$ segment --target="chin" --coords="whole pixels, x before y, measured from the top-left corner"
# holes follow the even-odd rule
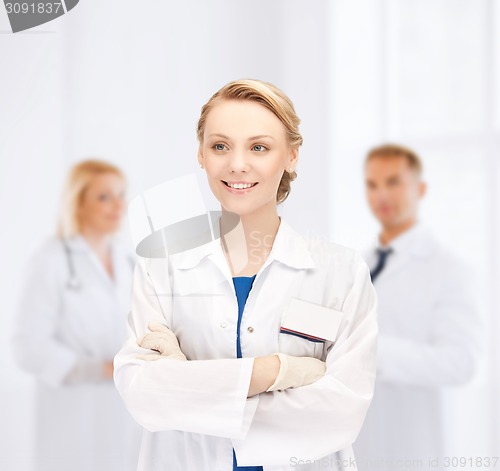
[[[241,217],[250,214],[254,212],[258,209],[255,205],[245,204],[239,204],[232,202],[229,204],[225,204],[221,202],[221,206],[227,211],[235,214]]]
[[[105,228],[104,227],[104,231],[110,234],[117,232],[120,228],[120,225],[118,224],[113,224],[115,225],[111,225]]]

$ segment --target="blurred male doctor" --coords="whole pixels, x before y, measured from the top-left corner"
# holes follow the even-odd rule
[[[436,470],[442,466],[446,434],[444,428],[443,413],[446,407],[443,387],[463,384],[471,379],[475,370],[478,345],[478,320],[473,298],[474,275],[466,264],[437,240],[429,229],[417,218],[418,206],[426,191],[426,185],[422,180],[422,162],[412,150],[396,145],[384,145],[370,150],[365,162],[365,177],[367,197],[371,209],[381,226],[377,242],[366,256],[379,301],[378,316],[379,320],[378,364],[374,397],[361,432],[354,446],[359,471],[386,470],[407,470],[410,462],[420,469],[430,467]]]

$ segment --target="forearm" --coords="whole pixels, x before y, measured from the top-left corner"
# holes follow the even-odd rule
[[[76,365],[66,377],[65,376],[64,382],[68,384],[72,384],[84,382],[90,382],[109,381],[113,379],[113,365],[112,361],[105,361],[98,359],[84,357],[79,359]]]
[[[133,338],[115,357],[115,383],[130,413],[143,427],[152,432],[170,430],[177,430],[219,436],[229,438],[240,438],[244,437],[252,420],[259,397],[247,398],[252,373],[254,358],[180,361],[161,358],[157,361],[146,361],[137,359],[137,351]]]
[[[255,358],[253,366],[250,384],[247,397],[251,397],[266,391],[275,381],[278,375],[280,368],[280,361],[278,355],[267,355],[269,356]]]

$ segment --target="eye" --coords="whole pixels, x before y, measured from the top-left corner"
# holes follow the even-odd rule
[[[226,146],[225,145],[221,143],[218,143],[214,145],[213,144],[212,148],[217,151],[223,151]]]
[[[252,147],[252,149],[256,150],[258,152],[262,152],[269,149],[266,149],[268,148],[262,145],[257,144]]]
[[[100,194],[98,199],[100,200],[98,201],[108,201],[110,197],[109,196],[108,194]]]

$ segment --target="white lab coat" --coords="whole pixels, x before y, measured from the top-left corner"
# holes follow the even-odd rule
[[[79,291],[69,290],[66,285],[70,277],[67,260],[61,240],[54,238],[46,241],[29,259],[20,289],[13,339],[14,354],[19,366],[36,377],[36,405],[35,466],[37,471],[136,471],[141,430],[127,412],[112,380],[99,377],[102,362],[111,361],[125,339],[127,314],[130,310],[130,296],[134,258],[124,245],[115,241],[112,245],[112,258],[115,280],[111,279],[98,259],[83,237],[78,236],[68,241],[77,278],[82,285]],[[66,384],[66,378],[77,364],[83,364],[85,368],[73,384]]]
[[[236,359],[237,301],[230,271],[218,239],[209,244],[164,258],[139,258],[135,272],[128,340],[115,358],[115,382],[130,412],[145,427],[138,471],[231,471],[233,446],[239,466],[263,465],[265,471],[342,469],[336,464],[341,461],[349,469],[354,469],[351,445],[359,431],[372,396],[376,355],[376,296],[366,264],[354,250],[333,243],[301,237],[282,218],[271,252],[257,274],[242,316],[240,338],[243,358]],[[269,355],[279,351],[292,355],[314,357],[327,361],[327,374],[313,384],[299,388],[266,393],[247,398],[254,357]],[[318,343],[280,332],[281,319],[291,296],[340,311],[342,322],[335,342]],[[159,321],[169,326],[177,336],[182,350],[190,361],[184,362],[166,359],[147,362],[136,357],[149,351],[138,346],[137,339],[147,332],[147,324],[152,321]]]
[[[418,223],[390,243],[394,251],[388,256],[385,267],[374,281],[379,301],[378,315],[379,321],[378,356],[377,376],[374,397],[361,432],[354,446],[360,471],[379,470],[407,470],[409,460],[422,460],[422,466],[417,461],[411,466],[427,469],[430,458],[442,457],[446,447],[443,427],[445,414],[450,412],[446,403],[449,392],[446,387],[458,385],[468,381],[474,373],[478,350],[479,321],[473,295],[475,277],[469,266],[439,242],[425,225]],[[364,256],[368,264],[373,269],[377,259],[375,247]]]

